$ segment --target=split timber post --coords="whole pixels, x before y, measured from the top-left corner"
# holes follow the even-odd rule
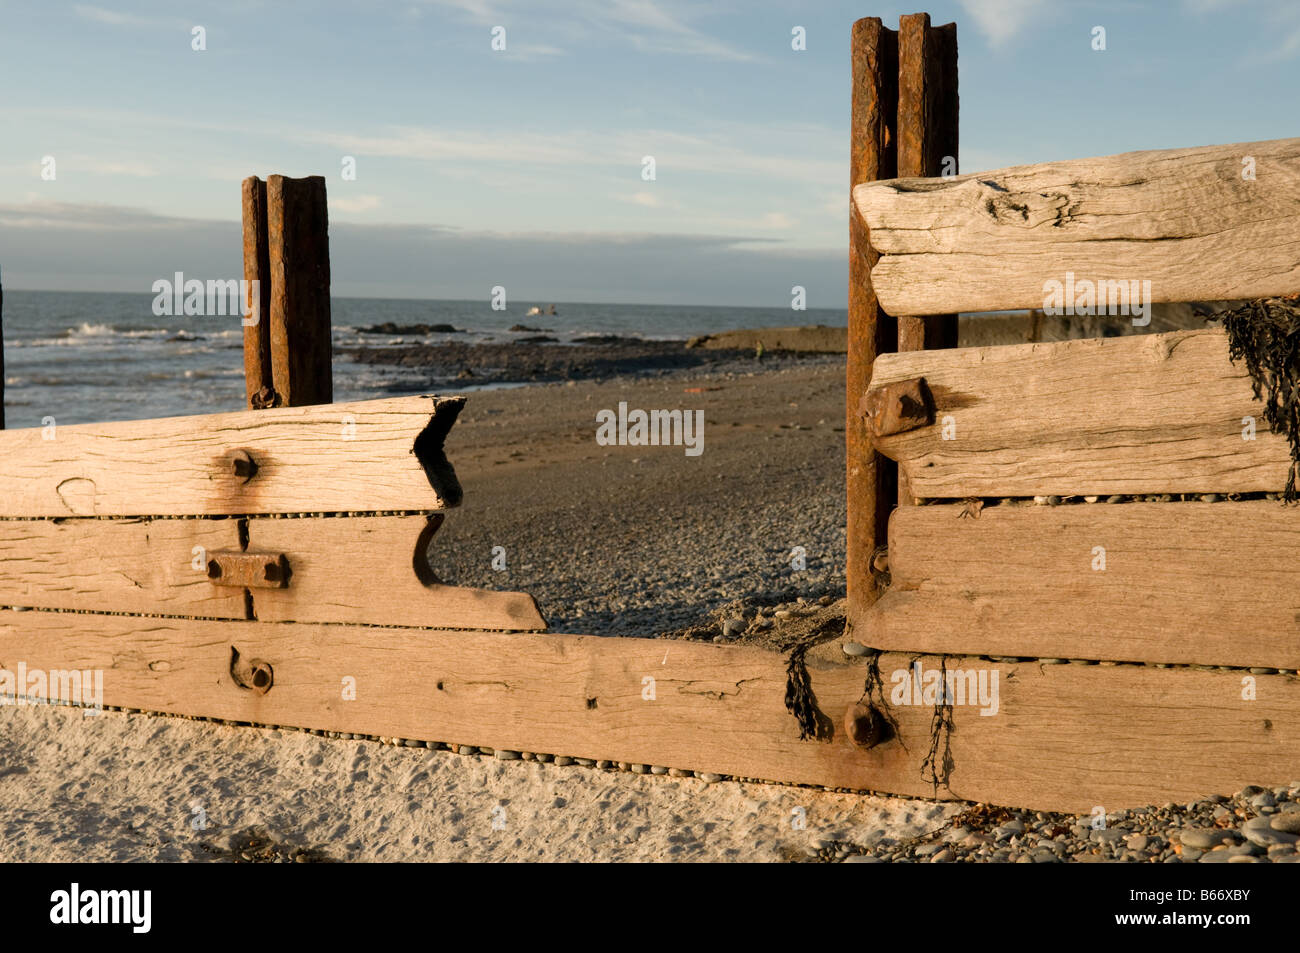
[[[885,28],[879,18],[863,18],[852,24],[852,77],[850,185],[905,175],[935,175],[955,169],[957,142],[956,24],[932,28],[926,13],[901,17],[899,32]],[[875,357],[885,352],[956,346],[956,317],[926,318],[918,316],[892,317],[881,308],[871,285],[871,269],[877,257],[870,247],[867,226],[855,209],[850,213],[846,448],[848,527],[846,572],[850,620],[879,598],[875,560],[886,548],[888,519],[896,501],[911,501],[910,491],[900,484],[897,464],[876,452],[859,404],[869,385]],[[953,162],[947,170],[942,166],[949,156]]]
[[[244,327],[244,354],[247,396],[249,409],[332,403],[332,363],[327,202],[324,177],[318,176],[296,179],[271,174],[265,181],[251,176],[242,182],[242,209],[244,277],[259,298],[246,304],[259,320]]]

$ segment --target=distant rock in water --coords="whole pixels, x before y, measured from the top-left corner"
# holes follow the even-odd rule
[[[558,342],[557,338],[551,336],[538,334],[540,335],[528,335],[514,339],[513,343],[520,344],[551,343]]]
[[[760,346],[766,352],[779,351],[802,353],[847,353],[847,327],[830,327],[818,325],[797,327],[738,330],[704,335],[691,339],[686,346],[692,348],[731,350],[736,349],[754,349]]]
[[[574,338],[572,343],[590,345],[609,345],[632,344],[646,344],[641,338],[612,335],[586,335]]]
[[[436,333],[463,333],[462,330],[448,324],[434,324],[398,325],[392,322],[386,322],[372,326],[357,329],[359,333],[402,335],[424,335]]]
[[[533,332],[540,333],[553,331],[554,329],[537,327],[532,327],[521,324],[515,324],[507,330],[511,332]]]

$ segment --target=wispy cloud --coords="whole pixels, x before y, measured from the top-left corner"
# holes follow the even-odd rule
[[[1022,30],[1035,15],[1045,8],[1044,0],[959,0],[962,7],[993,46],[1000,47]]]
[[[380,207],[381,203],[380,197],[372,194],[367,194],[349,198],[334,196],[330,196],[328,202],[331,210],[337,209],[342,211],[356,213],[369,211]]]
[[[565,51],[559,47],[533,41],[536,37],[549,34],[556,24],[564,23],[566,32],[573,36],[575,21],[582,21],[591,33],[605,37],[615,37],[644,52],[691,55],[727,61],[748,61],[756,57],[694,26],[691,21],[700,15],[700,6],[662,0],[566,0],[548,3],[528,0],[424,0],[429,4],[455,11],[463,17],[481,25],[501,25],[507,28],[507,53],[514,48],[517,36],[525,38],[520,50],[526,56],[556,55]]]
[[[137,27],[148,27],[173,26],[177,21],[173,19],[146,17],[86,4],[75,4],[72,9],[78,16],[91,21],[114,26]]]

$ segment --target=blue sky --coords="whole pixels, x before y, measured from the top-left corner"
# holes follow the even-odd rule
[[[845,301],[850,24],[868,14],[896,26],[898,16],[926,6],[934,23],[958,22],[962,171],[1134,150],[1296,136],[1295,90],[1300,89],[1300,2],[965,0],[901,6],[879,3],[677,2],[673,0],[353,0],[349,2],[70,3],[0,1],[0,267],[9,288],[142,291],[162,276],[237,277],[240,271],[239,182],[250,173],[328,176],[334,292],[341,295],[484,298],[500,283],[517,298],[751,305],[788,305],[792,284],[807,286],[810,306],[842,307]],[[1106,51],[1092,50],[1093,27],[1106,28]],[[807,50],[790,48],[795,25],[806,30]],[[642,180],[642,157],[655,157],[655,181]],[[341,178],[344,155],[356,160],[356,180]],[[491,49],[495,26],[505,27],[505,52]],[[194,27],[204,27],[206,50],[192,50]],[[55,159],[55,180],[40,177],[45,156]]]

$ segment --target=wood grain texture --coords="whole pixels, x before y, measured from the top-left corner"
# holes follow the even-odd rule
[[[248,177],[241,183],[243,254],[243,271],[250,299],[246,304],[251,315],[256,314],[257,323],[243,326],[243,350],[246,384],[246,397],[249,409],[260,409],[282,404],[274,390],[270,340],[271,283],[268,235],[266,182],[257,177]],[[256,299],[252,300],[254,286],[258,290]]]
[[[214,586],[208,578],[206,552],[239,548],[236,520],[72,520],[0,520],[0,605],[56,609],[201,616],[238,619],[246,617],[243,590]]]
[[[1008,497],[1013,496],[1282,491],[1290,460],[1286,438],[1269,432],[1245,367],[1229,362],[1226,335],[1219,329],[1126,337],[883,355],[876,361],[872,387],[919,376],[925,378],[935,401],[933,424],[877,440],[877,447],[907,471],[914,494],[923,498]],[[1243,440],[1244,417],[1256,417],[1255,440]],[[953,439],[942,439],[947,420]]]
[[[456,587],[439,582],[429,566],[428,552],[442,514],[429,516],[263,519],[230,519],[132,519],[0,520],[0,606],[236,619],[254,618],[261,621],[341,622],[358,624],[521,631],[545,630],[546,624],[529,594]]]
[[[1161,302],[1256,298],[1300,291],[1300,236],[1292,225],[1300,211],[1300,138],[1183,149],[1152,151],[1015,167],[948,178],[905,179],[859,184],[853,191],[854,205],[867,223],[873,250],[880,255],[870,277],[880,304],[895,315],[1044,308],[1046,280],[1064,281],[1067,272],[1092,280],[1150,280],[1151,300]],[[1254,159],[1255,179],[1243,179],[1243,159]]]
[[[266,184],[268,256],[271,281],[269,335],[274,391],[284,406],[324,404],[332,402],[332,351],[330,305],[330,273],[326,185],[324,177],[291,178],[272,174]]]
[[[1300,509],[1275,502],[987,506],[975,517],[963,517],[960,505],[914,507],[897,510],[890,523],[890,589],[866,615],[862,641],[875,647],[903,651],[1300,669],[1300,569],[1288,556],[1300,549]]]
[[[879,306],[871,286],[870,275],[874,258],[862,218],[850,206],[846,424],[845,429],[848,540],[846,573],[848,602],[856,606],[866,606],[880,595],[871,567],[873,552],[886,543],[888,515],[897,498],[897,466],[875,450],[858,408],[859,397],[867,387],[877,355],[897,348],[897,321]],[[862,18],[853,23],[851,41],[850,186],[896,175],[896,135],[898,63],[898,33],[884,27],[879,18]]]
[[[831,742],[799,741],[797,724],[784,708],[785,659],[756,648],[635,639],[225,622],[0,611],[0,661],[6,669],[103,670],[104,704],[227,719],[681,767],[741,776],[927,796],[934,790],[919,771],[930,742],[931,704],[894,704],[900,734],[868,751],[854,746],[837,722],[862,697],[865,668],[810,660],[809,672],[818,703],[836,727]],[[1286,784],[1300,754],[1300,683],[1287,676],[1256,676],[1257,701],[1243,701],[1239,674],[1130,667],[1041,666],[955,658],[948,667],[998,672],[998,713],[985,716],[973,705],[955,705],[949,796],[1047,810],[1088,811],[1098,804],[1110,810],[1237,790],[1247,783]],[[274,685],[264,694],[237,686],[231,672],[232,651],[270,666]],[[887,687],[911,668],[914,656],[887,653],[880,662]],[[355,700],[343,700],[346,677],[355,678]],[[937,668],[937,658],[921,658],[923,671]],[[654,699],[645,697],[649,677],[654,679]]]
[[[941,176],[945,171],[954,175],[957,169],[959,114],[956,23],[932,28],[928,14],[901,15],[899,33],[898,174],[900,178]],[[957,347],[957,314],[919,316],[919,312],[906,312],[898,316],[898,351]],[[904,481],[900,481],[900,503],[911,503]]]
[[[287,553],[292,571],[288,586],[278,589],[259,589],[252,594],[255,614],[260,621],[348,622],[380,625],[505,630],[544,630],[547,626],[532,597],[525,593],[473,589],[440,583],[428,564],[430,549],[437,563],[436,531],[443,517],[439,514],[430,517],[420,516],[307,519],[249,519],[248,524],[249,551]]]
[[[299,408],[290,407],[199,416],[15,430],[0,433],[0,516],[25,517],[190,515],[438,509],[458,504],[462,492],[441,447],[465,399],[424,396]],[[256,472],[247,480],[234,472],[233,455],[243,451],[256,465]]]

